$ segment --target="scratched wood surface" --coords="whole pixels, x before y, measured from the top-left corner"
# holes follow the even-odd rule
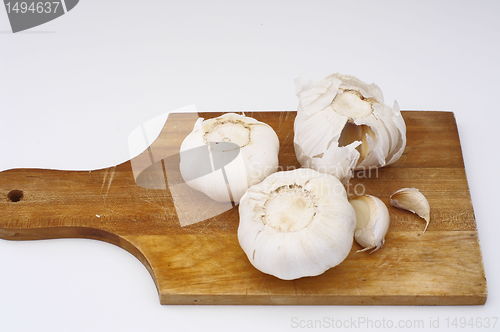
[[[410,213],[390,207],[391,225],[384,248],[373,254],[354,253],[359,248],[355,243],[349,256],[343,263],[320,276],[284,281],[262,273],[252,267],[237,242],[238,213],[236,208],[222,207],[220,214],[198,223],[181,227],[187,211],[193,211],[195,219],[204,215],[204,205],[189,205],[190,195],[200,195],[180,186],[177,153],[182,140],[191,129],[197,114],[171,114],[160,135],[151,147],[132,160],[110,168],[92,171],[67,171],[28,169],[18,169],[0,172],[0,238],[11,240],[28,240],[70,237],[98,239],[118,245],[136,256],[150,272],[156,284],[161,304],[313,304],[466,305],[483,304],[487,298],[486,283],[474,217],[455,120],[452,112],[412,112],[402,112],[408,127],[408,143],[405,153],[396,164],[368,174],[358,174],[349,189],[360,183],[365,186],[366,192],[377,196],[386,202],[393,191],[403,187],[418,187],[428,198],[432,208],[430,229],[423,235],[423,221]],[[256,113],[246,114],[272,125],[280,138],[280,163],[283,168],[298,166],[293,149],[293,128],[294,112]],[[179,207],[173,201],[184,202],[189,202]],[[218,115],[213,113],[200,116],[211,117]]]

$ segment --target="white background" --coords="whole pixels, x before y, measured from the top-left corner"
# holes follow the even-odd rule
[[[73,10],[58,19],[26,32],[11,34],[5,11],[0,7],[0,170],[15,167],[37,167],[71,169],[90,169],[108,166],[127,160],[127,136],[131,129],[155,115],[194,103],[199,110],[294,109],[297,104],[292,80],[299,75],[320,77],[336,71],[353,74],[364,80],[378,82],[389,102],[397,98],[403,109],[452,110],[456,114],[480,236],[489,289],[489,297],[486,306],[468,307],[418,307],[266,306],[160,306],[153,282],[146,270],[134,257],[118,247],[96,241],[75,239],[26,242],[0,241],[0,331],[142,331],[155,329],[162,331],[214,330],[223,331],[287,330],[293,327],[292,319],[353,318],[408,320],[440,318],[441,328],[446,327],[446,318],[500,316],[498,251],[499,217],[498,208],[498,136],[500,76],[500,1],[494,1],[181,1],[82,0]]]

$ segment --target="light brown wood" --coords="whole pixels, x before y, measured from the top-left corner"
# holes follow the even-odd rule
[[[147,189],[136,184],[147,183],[149,177],[158,182],[162,168],[156,168],[151,156],[165,158],[162,165],[170,168],[167,181],[173,182],[178,175],[176,154],[182,140],[192,127],[194,114],[171,114],[160,136],[149,149],[133,160],[108,169],[92,171],[63,171],[28,169],[11,170],[0,173],[0,238],[12,240],[22,240],[75,237],[97,239],[113,243],[129,251],[144,263],[155,281],[162,304],[374,304],[397,305],[468,305],[486,303],[486,282],[456,124],[452,112],[402,112],[408,127],[408,145],[402,158],[395,164],[372,173],[368,179],[359,174],[352,183],[362,183],[370,194],[378,196],[388,204],[388,196],[401,187],[418,187],[428,198],[432,209],[430,229],[423,235],[424,222],[413,214],[390,207],[391,225],[384,248],[373,254],[355,253],[359,247],[355,244],[350,255],[343,263],[320,276],[284,281],[260,272],[250,265],[237,241],[238,212],[235,208],[202,222],[184,227],[180,226],[171,192],[163,182],[163,189]],[[294,112],[256,113],[246,114],[271,125],[277,132],[281,142],[280,162],[283,169],[298,166],[293,149],[293,128]],[[17,203],[11,200],[20,194],[11,190],[21,190],[23,195]],[[131,164],[142,173],[134,177]],[[219,115],[211,113],[200,116],[213,117]]]

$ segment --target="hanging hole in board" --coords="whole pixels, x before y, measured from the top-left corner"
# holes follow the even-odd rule
[[[24,194],[22,190],[11,190],[7,195],[8,200],[12,202],[18,202],[23,199]]]

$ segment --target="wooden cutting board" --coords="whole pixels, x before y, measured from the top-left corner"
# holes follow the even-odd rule
[[[286,281],[258,272],[248,261],[237,241],[238,211],[234,208],[202,222],[181,227],[169,185],[178,180],[178,151],[180,143],[192,127],[196,114],[171,114],[160,135],[153,145],[133,160],[110,168],[92,171],[67,171],[28,169],[18,169],[0,172],[0,238],[12,240],[28,240],[58,238],[92,238],[116,244],[136,256],[150,272],[156,284],[162,304],[287,304],[426,305],[475,305],[485,303],[487,295],[485,278],[472,204],[468,187],[457,129],[453,112],[402,112],[407,124],[408,143],[405,153],[397,163],[372,174],[359,176],[353,180],[353,184],[362,183],[369,194],[378,195],[387,205],[391,192],[403,187],[417,187],[428,197],[432,209],[430,227],[423,235],[424,222],[413,214],[390,207],[391,225],[384,248],[373,254],[354,252],[361,248],[355,243],[349,257],[340,265],[319,276]],[[255,112],[247,115],[270,124],[278,134],[281,143],[279,161],[284,168],[298,166],[293,149],[293,123],[296,112]],[[149,179],[163,184],[154,190],[146,188]],[[209,113],[199,115],[208,119],[221,114]],[[185,192],[176,190],[176,195],[190,195]],[[201,210],[193,206],[192,212]]]

